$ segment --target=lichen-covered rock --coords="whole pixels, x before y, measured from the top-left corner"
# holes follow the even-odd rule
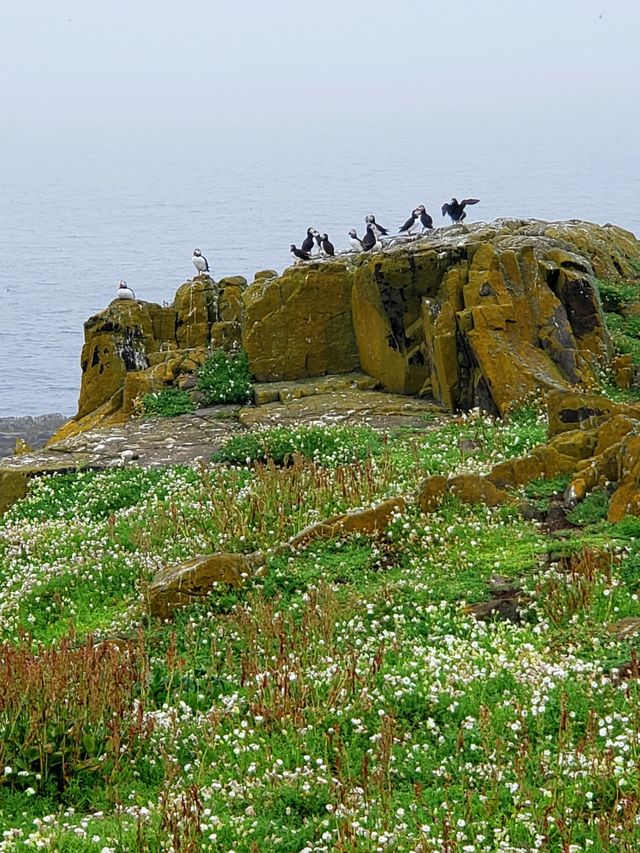
[[[152,616],[162,619],[169,619],[177,609],[205,598],[212,590],[216,584],[239,586],[252,575],[253,571],[249,558],[243,554],[218,553],[192,559],[176,566],[166,567],[155,575],[148,589],[148,601],[149,611]]]
[[[288,541],[287,547],[293,549],[301,548],[320,538],[331,538],[350,533],[364,534],[368,535],[385,530],[396,513],[400,514],[405,508],[404,498],[398,497],[389,499],[373,507],[362,510],[358,510],[335,516],[309,526]]]
[[[243,302],[242,295],[247,286],[247,282],[245,278],[241,276],[234,276],[221,279],[218,283],[218,308],[217,315],[218,321],[232,323],[241,323],[243,310]]]
[[[496,465],[487,476],[490,481],[500,487],[508,486],[512,487],[523,486],[537,479],[544,478],[550,479],[562,474],[573,473],[577,467],[577,462],[575,458],[561,453],[551,445],[540,445],[525,456],[512,458]]]
[[[176,293],[174,303],[176,314],[176,338],[179,348],[184,349],[198,347],[205,347],[209,344],[211,324],[218,319],[218,286],[213,280],[205,276],[201,276],[187,282],[180,287]]]
[[[81,356],[82,380],[76,420],[80,419],[96,410],[122,389],[127,371],[146,369],[149,365],[148,352],[157,348],[153,334],[153,325],[146,304],[131,300],[116,300],[104,311],[85,322],[85,341]]]
[[[617,414],[628,414],[634,417],[640,417],[640,405],[618,404],[601,395],[584,393],[576,391],[549,393],[546,399],[549,430],[549,436],[554,437],[564,432],[577,429],[584,430],[589,430],[602,424],[608,419]]]
[[[424,480],[420,488],[417,498],[417,503],[423,513],[429,513],[435,510],[439,506],[447,491],[447,477],[440,475],[432,475]]]
[[[352,371],[358,367],[358,358],[351,314],[351,294],[352,278],[345,263],[337,260],[290,267],[277,279],[261,279],[249,286],[243,293],[244,313],[242,344],[248,355],[251,370],[258,381],[274,381]]]
[[[493,507],[516,502],[514,497],[503,489],[499,488],[487,478],[472,474],[464,474],[449,479],[447,484],[448,492],[462,502],[472,504],[481,504]]]

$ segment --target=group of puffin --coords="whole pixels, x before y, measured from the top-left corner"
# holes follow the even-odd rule
[[[352,229],[348,232],[350,248],[356,252],[380,251],[383,246],[383,238],[390,240],[389,230],[378,223],[373,214],[368,214],[365,218],[366,231],[362,237],[358,237],[356,229]],[[335,250],[326,233],[322,235],[314,228],[307,228],[307,235],[299,248],[291,243],[290,252],[295,263],[311,260],[313,251],[317,247],[318,254],[334,257]],[[410,216],[398,230],[399,235],[413,236],[414,228],[419,235],[433,229],[433,219],[422,203],[412,211]],[[459,223],[466,217],[465,206],[479,203],[479,199],[470,198],[459,201],[454,197],[451,201],[442,205],[442,215],[451,217],[452,223]]]
[[[383,238],[390,240],[389,230],[378,223],[372,213],[365,217],[366,230],[362,238],[358,237],[356,229],[351,229],[348,233],[351,249],[357,252],[380,251],[383,246]],[[335,257],[335,250],[326,233],[321,234],[317,229],[310,227],[299,249],[291,243],[290,251],[295,263],[311,260],[313,251],[328,257]],[[425,206],[421,204],[414,209],[410,216],[398,230],[398,234],[411,236],[415,228],[422,234],[433,229],[433,219],[426,210]],[[451,217],[452,223],[459,223],[466,217],[465,206],[479,203],[479,199],[470,198],[459,201],[454,197],[451,201],[442,205],[442,215]],[[209,262],[198,247],[192,252],[192,261],[199,277],[210,274]],[[136,300],[135,292],[121,279],[118,288],[117,299]]]

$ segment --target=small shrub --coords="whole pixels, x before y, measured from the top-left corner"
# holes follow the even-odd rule
[[[233,436],[213,457],[213,461],[241,465],[247,464],[251,462],[271,460],[280,466],[296,453],[325,465],[348,464],[365,458],[380,451],[380,438],[374,430],[364,427],[300,427],[293,429],[283,427],[245,435]]]
[[[142,410],[144,415],[153,416],[170,417],[195,411],[195,404],[187,392],[179,389],[174,386],[169,386],[159,391],[148,393],[143,396],[142,403]]]
[[[603,491],[594,491],[587,495],[577,506],[567,513],[567,517],[572,524],[583,525],[593,524],[607,518],[609,503],[609,495]]]
[[[618,312],[625,303],[631,303],[640,301],[640,289],[637,283],[599,279],[596,283],[602,304],[605,311],[610,312]]]
[[[541,478],[530,482],[524,488],[524,492],[527,497],[533,499],[543,499],[553,497],[564,492],[570,481],[570,475],[566,474],[562,474],[550,479]]]
[[[198,382],[197,386],[203,397],[203,401],[206,406],[218,403],[246,403],[251,399],[252,387],[251,375],[249,369],[247,354],[242,349],[236,354],[230,354],[221,349],[216,349],[207,358],[198,371]]]

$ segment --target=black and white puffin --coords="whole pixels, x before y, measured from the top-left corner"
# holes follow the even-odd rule
[[[418,219],[423,231],[433,229],[433,220],[431,216],[427,213],[424,205],[420,205],[415,209],[418,214]]]
[[[357,231],[355,229],[351,229],[348,233],[349,239],[350,244],[354,251],[359,252],[363,252],[363,243],[357,235]]]
[[[372,223],[368,223],[366,233],[362,239],[362,247],[364,251],[370,251],[374,250],[379,251],[382,249],[382,245],[378,236],[374,230]]]
[[[449,215],[453,223],[457,223],[462,221],[466,217],[466,213],[464,209],[467,205],[475,205],[481,200],[477,199],[463,199],[459,202],[454,196],[449,203],[444,203],[442,206],[442,213],[443,217]]]
[[[318,230],[314,229],[313,232],[314,239],[317,247],[317,251],[320,253],[322,250],[322,236]]]
[[[116,296],[117,299],[130,300],[135,300],[136,298],[134,291],[127,285],[126,281],[121,280],[118,286],[118,290]]]
[[[400,233],[405,233],[410,234],[413,228],[415,227],[418,220],[419,216],[417,209],[412,212],[410,218],[398,229]]]
[[[210,271],[207,259],[202,254],[200,249],[196,247],[193,251],[192,261],[198,273],[198,275],[202,275],[210,272]]]
[[[299,262],[311,260],[310,254],[301,248],[300,249],[296,248],[295,244],[291,244],[290,252],[295,262]]]
[[[333,245],[329,240],[328,236],[325,232],[321,237],[321,248],[325,255],[332,257],[335,256],[335,249]]]
[[[314,245],[314,235],[315,229],[309,227],[307,230],[307,236],[303,241],[301,245],[300,250],[305,253],[310,254],[313,249]]]
[[[385,228],[377,223],[373,214],[368,214],[365,218],[365,224],[371,224],[376,234],[380,237],[388,235],[388,229]]]

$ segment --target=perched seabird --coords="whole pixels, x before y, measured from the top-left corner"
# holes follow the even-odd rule
[[[363,237],[361,242],[364,251],[370,251],[374,250],[379,251],[383,248],[379,238],[374,230],[373,225],[368,222],[366,234]]]
[[[192,260],[195,267],[198,272],[198,275],[202,275],[210,272],[210,271],[207,259],[202,254],[200,249],[196,248],[193,252]]]
[[[298,262],[311,260],[310,254],[301,248],[300,249],[296,248],[295,244],[291,244],[290,252],[294,260],[294,262]]]
[[[362,240],[358,239],[357,232],[355,229],[351,229],[348,233],[349,239],[350,244],[354,251],[359,252],[363,252],[363,245]]]
[[[422,231],[429,230],[433,230],[433,220],[431,216],[427,213],[424,205],[420,205],[415,209],[418,214],[418,219],[422,228]]]
[[[134,291],[127,285],[126,281],[121,280],[118,286],[118,290],[116,296],[117,299],[130,300],[135,300],[136,298]]]
[[[321,248],[325,255],[331,256],[331,257],[335,256],[335,249],[332,243],[330,242],[326,233],[321,236]]]
[[[322,251],[322,236],[318,230],[314,229],[313,231],[313,235],[316,243],[317,249],[319,253]]]
[[[412,211],[410,218],[398,229],[400,233],[405,233],[410,234],[413,228],[414,228],[419,217],[419,213],[417,209]]]
[[[466,217],[465,206],[477,204],[480,200],[478,199],[464,199],[459,202],[454,196],[449,203],[444,203],[442,207],[442,213],[443,217],[449,215],[453,223],[457,223],[462,221]]]
[[[301,245],[300,250],[305,253],[310,254],[313,249],[314,245],[314,235],[315,229],[309,227],[307,230],[307,237],[303,241]]]
[[[377,223],[373,214],[368,214],[365,218],[365,224],[371,224],[376,234],[380,237],[388,235],[388,229],[385,228]]]

